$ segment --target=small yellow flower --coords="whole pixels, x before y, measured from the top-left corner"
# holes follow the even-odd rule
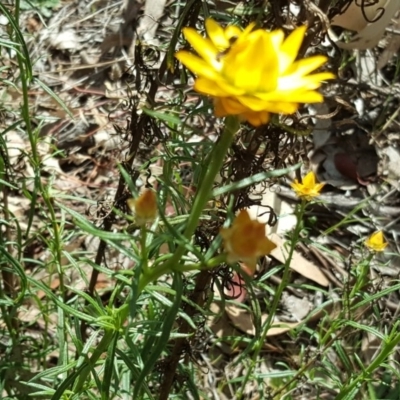
[[[153,222],[157,215],[157,200],[156,195],[153,191],[149,189],[145,189],[140,196],[136,199],[131,198],[127,200],[128,206],[135,215],[136,219],[136,223],[141,227],[147,223]]]
[[[382,231],[377,231],[367,238],[365,242],[365,246],[369,248],[369,249],[373,251],[380,252],[384,250],[387,247],[388,243],[386,242]]]
[[[283,30],[277,30],[270,32],[260,29],[253,30],[254,23],[242,31],[238,27],[230,26],[224,29],[211,19],[206,20],[206,31],[209,38],[204,38],[192,28],[183,28],[183,34],[199,56],[186,51],[179,51],[176,56],[186,67],[198,76],[193,89],[214,98],[216,116],[238,115],[255,126],[267,123],[271,113],[292,114],[298,109],[300,103],[317,103],[323,101],[323,96],[315,90],[321,86],[322,81],[334,78],[333,74],[329,72],[309,74],[326,62],[327,58],[323,56],[315,56],[295,61],[306,31],[306,27],[298,27],[285,39]]]
[[[227,259],[228,263],[233,263],[239,261],[243,261],[251,271],[255,271],[258,257],[269,254],[272,250],[276,248],[276,245],[265,236],[265,224],[261,223],[256,220],[251,220],[247,210],[241,210],[230,228],[222,228],[220,232],[224,242],[224,247],[227,253]]]
[[[302,183],[299,183],[297,179],[291,184],[291,186],[295,192],[298,197],[303,198],[309,201],[314,197],[320,196],[320,192],[324,185],[324,183],[316,183],[315,174],[311,171],[303,178]]]

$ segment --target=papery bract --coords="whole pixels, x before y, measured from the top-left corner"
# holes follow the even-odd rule
[[[246,210],[241,210],[234,220],[232,226],[229,228],[222,228],[220,232],[222,237],[225,250],[227,254],[227,259],[228,263],[233,263],[239,261],[244,262],[251,272],[255,271],[258,258],[262,256],[267,255],[276,248],[276,245],[267,238],[265,232],[265,224],[261,223],[256,220],[252,220]]]

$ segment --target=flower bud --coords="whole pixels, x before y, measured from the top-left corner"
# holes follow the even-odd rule
[[[132,198],[127,200],[128,206],[134,214],[136,218],[136,223],[140,226],[150,223],[154,221],[157,215],[157,200],[156,195],[153,191],[149,189],[145,189],[137,199]]]

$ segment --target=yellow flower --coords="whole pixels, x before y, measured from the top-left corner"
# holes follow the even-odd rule
[[[324,185],[324,183],[316,183],[315,176],[314,172],[311,171],[303,178],[302,183],[299,183],[297,179],[290,185],[296,193],[297,197],[303,198],[309,201],[314,197],[320,196],[320,192]]]
[[[210,18],[206,22],[206,31],[209,38],[204,38],[192,28],[183,28],[183,34],[199,56],[186,51],[180,51],[175,55],[188,69],[197,74],[194,89],[199,92],[214,97],[216,116],[238,115],[255,126],[267,123],[271,113],[291,114],[297,110],[300,103],[315,103],[323,101],[323,96],[315,90],[321,86],[322,81],[334,78],[331,72],[310,73],[325,63],[327,58],[323,56],[315,56],[295,61],[306,31],[306,27],[298,27],[285,40],[283,30],[277,30],[270,32],[261,29],[253,30],[253,23],[242,31],[238,27],[229,26],[224,29]]]
[[[265,236],[265,224],[259,222],[255,220],[251,220],[247,210],[241,210],[230,228],[222,228],[220,232],[224,242],[224,247],[227,253],[227,259],[228,263],[233,263],[237,261],[243,261],[251,271],[255,271],[258,257],[269,254],[272,250],[276,248],[276,245]]]
[[[386,242],[382,231],[378,231],[376,232],[375,232],[370,236],[366,239],[365,244],[369,249],[373,251],[380,252],[384,250],[387,247],[388,243]]]
[[[153,191],[149,189],[145,189],[140,196],[136,199],[131,198],[127,200],[128,206],[135,215],[136,219],[136,222],[139,226],[143,226],[147,223],[153,222],[157,215],[157,200],[156,195]]]

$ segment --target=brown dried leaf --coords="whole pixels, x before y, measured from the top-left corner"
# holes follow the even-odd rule
[[[369,21],[374,21],[375,19],[382,11],[378,11],[389,1],[385,0],[375,1],[369,1],[361,2],[354,0],[345,10],[342,14],[338,14],[333,18],[331,23],[332,25],[341,27],[348,30],[352,30],[358,32],[362,30],[368,25]]]
[[[161,18],[164,12],[164,9],[166,4],[166,0],[146,0],[144,14],[140,21],[138,30],[139,36],[143,36],[145,40],[149,41],[155,38],[157,29]]]
[[[230,304],[225,307],[226,313],[233,324],[236,328],[250,335],[255,335],[255,329],[251,313],[238,305]],[[305,322],[305,319],[297,322],[286,322],[274,321],[272,327],[267,331],[267,336],[276,336],[287,332]],[[340,310],[340,303],[336,301],[335,302],[327,303],[323,309],[316,312],[311,316],[310,321],[317,321],[327,314],[331,315],[333,319],[336,318]],[[264,324],[268,317],[268,313],[261,316],[261,323]]]
[[[332,24],[348,29],[354,30],[359,33],[353,37],[351,41],[347,43],[340,41],[335,42],[339,47],[345,49],[357,49],[361,50],[371,48],[377,45],[383,36],[387,27],[391,24],[391,20],[400,7],[400,0],[379,0],[376,4],[366,6],[363,1],[363,5],[359,5],[355,0],[347,11],[341,15],[333,19]],[[376,7],[375,15],[373,11]],[[365,14],[368,19],[366,21]]]
[[[251,313],[246,310],[235,305],[230,304],[225,307],[226,312],[233,324],[236,328],[250,335],[255,335],[255,329],[252,318]],[[270,329],[268,331],[267,336],[273,336],[282,334],[298,326],[302,321],[297,322],[274,322]],[[264,314],[261,318],[262,325],[267,321],[268,315]]]
[[[317,266],[306,259],[298,252],[294,251],[293,257],[290,264],[290,268],[305,277],[325,287],[329,285],[329,281]],[[285,242],[279,235],[275,234],[271,234],[270,238],[278,247],[272,251],[270,255],[272,256],[282,263],[285,263],[287,256],[287,251],[284,244]]]

